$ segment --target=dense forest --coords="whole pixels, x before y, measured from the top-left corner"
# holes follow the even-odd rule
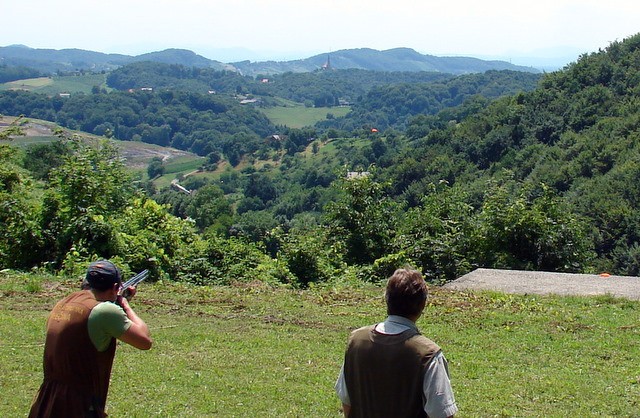
[[[262,159],[267,153],[272,163],[224,171],[215,181],[191,176],[182,182],[192,193],[154,189],[134,180],[109,142],[89,145],[61,132],[59,141],[20,150],[4,145],[0,150],[0,222],[0,267],[23,269],[40,267],[73,272],[83,262],[97,256],[114,258],[133,271],[149,267],[157,277],[201,283],[220,283],[254,279],[305,286],[313,282],[354,276],[370,280],[385,278],[397,265],[412,264],[436,281],[452,279],[479,267],[640,275],[639,214],[640,192],[640,115],[638,111],[640,67],[640,34],[586,55],[560,71],[539,76],[539,81],[520,74],[498,72],[421,81],[368,84],[354,103],[352,113],[329,124],[295,130],[271,126],[257,108],[242,107],[228,96],[170,89],[169,85],[151,92],[103,92],[64,99],[12,92],[0,94],[0,113],[46,118],[62,125],[121,139],[139,139],[194,150],[196,127],[214,133],[198,153],[217,159]],[[278,98],[276,81],[229,85],[237,93],[265,87],[260,96]],[[137,124],[128,124],[121,109],[128,109],[134,121],[144,120],[150,132],[165,126],[166,133],[146,137]],[[282,128],[289,145],[263,139]],[[20,132],[19,124],[1,132],[4,136]]]

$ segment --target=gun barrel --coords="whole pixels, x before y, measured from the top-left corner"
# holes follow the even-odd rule
[[[149,273],[149,271],[145,269],[130,279],[122,285],[123,289],[125,289],[131,286],[135,286],[142,281],[146,279]]]
[[[134,287],[142,281],[146,279],[150,272],[146,269],[136,275],[126,282],[122,284],[122,286],[119,293],[126,298],[128,298],[130,294],[128,288],[134,285]]]

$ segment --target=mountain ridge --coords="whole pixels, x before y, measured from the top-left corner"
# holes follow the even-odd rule
[[[122,54],[111,54],[72,48],[66,49],[39,49],[21,45],[12,45],[0,48],[0,65],[22,66],[36,69],[46,74],[81,71],[108,72],[130,63],[145,61],[150,61],[181,65],[189,67],[200,67],[236,71],[249,76],[278,74],[288,72],[310,72],[322,69],[349,69],[353,68],[377,71],[430,71],[454,74],[464,74],[482,72],[489,70],[509,70],[538,73],[540,71],[532,67],[521,66],[498,60],[485,60],[469,57],[443,57],[421,54],[410,48],[395,48],[381,51],[369,48],[346,49],[328,53],[318,54],[307,58],[287,61],[243,61],[227,63],[207,58],[187,49],[172,48],[133,56]]]

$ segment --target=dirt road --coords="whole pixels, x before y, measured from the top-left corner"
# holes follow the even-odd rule
[[[623,276],[558,273],[491,269],[478,269],[443,286],[444,288],[462,290],[491,290],[519,294],[546,294],[569,295],[607,295],[635,300],[640,300],[640,278]]]

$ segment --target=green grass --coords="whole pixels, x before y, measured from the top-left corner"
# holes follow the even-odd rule
[[[132,305],[151,327],[155,345],[150,352],[142,352],[121,344],[116,355],[108,404],[110,416],[123,417],[340,417],[339,403],[333,391],[349,330],[384,318],[382,287],[371,285],[350,288],[343,285],[326,286],[304,291],[271,288],[258,284],[223,287],[197,287],[168,283],[144,283]],[[418,324],[424,334],[441,344],[449,361],[452,382],[460,410],[458,417],[637,417],[640,410],[640,333],[639,302],[603,297],[512,296],[499,293],[456,293],[434,288],[430,304]],[[0,416],[24,416],[40,382],[45,319],[54,302],[79,283],[46,278],[0,273],[0,394]]]
[[[293,128],[301,128],[307,126],[311,126],[320,121],[327,119],[327,114],[331,114],[336,117],[340,117],[345,115],[350,111],[350,107],[336,107],[308,108],[302,105],[295,106],[282,106],[260,109],[271,122],[277,125],[284,125]]]
[[[171,159],[165,166],[165,172],[173,174],[180,173],[188,173],[196,170],[203,165],[204,159],[195,155],[186,156],[178,157]]]
[[[88,74],[87,75],[69,76],[62,76],[44,77],[21,80],[0,84],[0,90],[5,90],[18,89],[53,95],[61,93],[83,93],[87,94],[91,93],[93,87],[96,86],[107,89],[106,82],[106,74]]]
[[[193,155],[186,155],[173,158],[165,165],[165,174],[153,180],[155,185],[159,190],[169,186],[174,179],[180,174],[185,175],[193,172],[202,166],[204,162],[204,158]]]

